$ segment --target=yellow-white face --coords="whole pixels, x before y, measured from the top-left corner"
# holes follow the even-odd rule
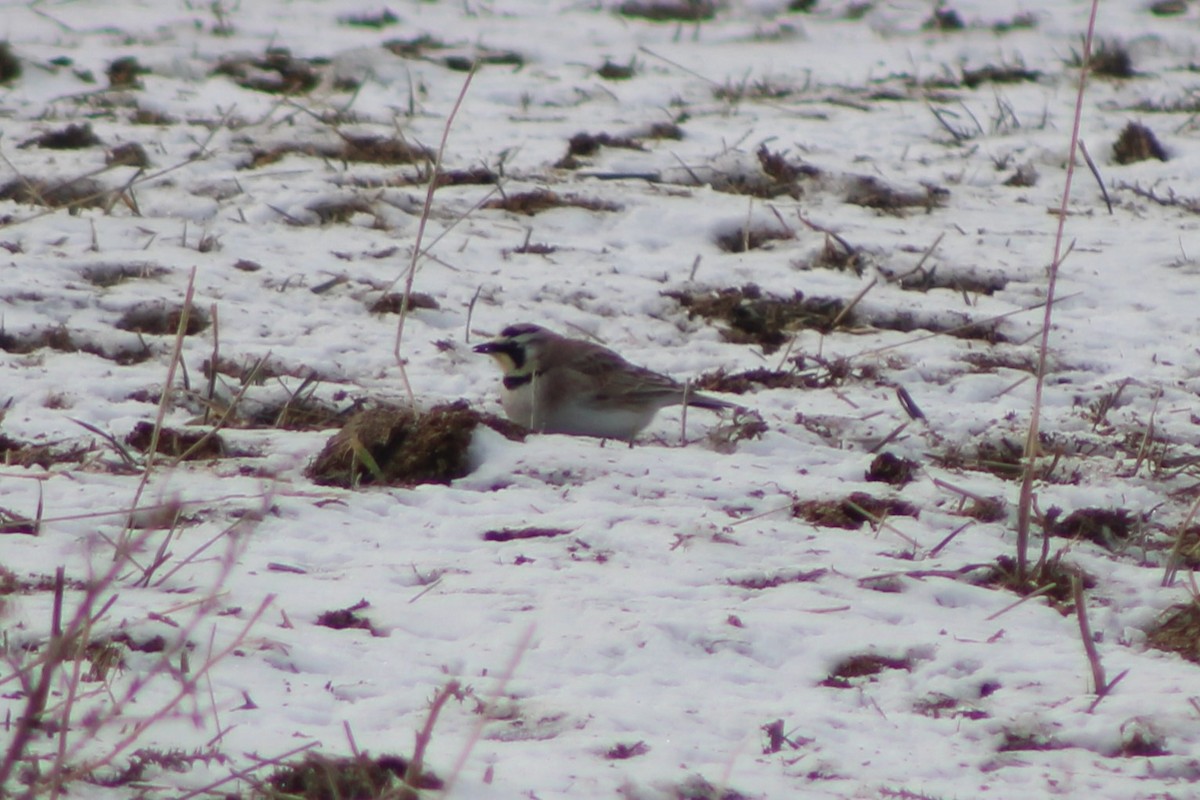
[[[516,363],[512,357],[507,351],[501,350],[483,350],[477,347],[475,351],[484,353],[490,357],[497,363],[504,374],[509,374],[517,370]]]
[[[538,360],[537,356],[543,342],[550,333],[544,329],[533,324],[520,324],[506,327],[497,338],[474,348],[475,352],[485,354],[494,359],[506,376],[522,376],[534,373]]]

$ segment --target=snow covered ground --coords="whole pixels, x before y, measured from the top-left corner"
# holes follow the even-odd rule
[[[49,648],[55,568],[65,567],[67,619],[128,537],[140,544],[96,599],[92,649],[54,673],[47,708],[66,731],[38,730],[5,788],[62,763],[113,779],[140,747],[144,772],[71,792],[90,797],[251,795],[278,757],[297,749],[410,756],[435,696],[454,681],[461,691],[436,717],[424,765],[451,786],[428,796],[562,798],[1187,797],[1200,776],[1200,690],[1196,665],[1149,643],[1165,611],[1193,599],[1187,572],[1164,588],[1166,553],[1198,495],[1200,246],[1196,7],[1168,15],[1142,4],[1102,3],[1096,28],[1106,55],[1128,53],[1133,75],[1089,81],[1080,131],[1113,205],[1079,159],[1054,310],[1034,530],[1099,516],[1108,529],[1050,538],[1050,555],[1089,575],[1088,619],[1111,690],[1099,701],[1073,609],[987,584],[983,577],[1015,549],[1018,455],[1029,425],[1036,359],[1090,3],[987,2],[832,2],[612,3],[529,0],[369,3],[310,0],[236,3],[61,2],[5,3],[3,33],[21,70],[0,87],[0,404],[2,597],[1,740],[8,752]],[[474,58],[480,60],[448,136],[442,167],[460,180],[436,190],[413,288],[437,303],[408,316],[399,355],[422,407],[460,400],[498,414],[499,374],[470,347],[516,321],[600,340],[634,362],[681,379],[767,368],[804,379],[735,396],[767,424],[760,436],[740,439],[719,416],[693,409],[681,447],[679,411],[665,410],[634,447],[555,435],[511,441],[482,426],[473,434],[473,472],[446,485],[346,490],[315,484],[305,470],[334,432],[248,424],[250,412],[302,391],[337,408],[408,401],[394,349],[398,316],[371,307],[402,287],[419,226],[429,164],[381,163],[411,147],[436,150]],[[155,418],[172,359],[173,330],[194,270],[193,315],[209,323],[184,339],[167,428],[203,431],[211,359],[221,364],[208,423],[237,397],[221,457],[178,462],[160,455],[142,491],[144,455],[114,445]],[[777,349],[688,311],[678,299],[753,286],[766,298],[859,300],[833,329],[789,328]],[[814,523],[856,493],[911,504],[850,529]],[[1167,156],[1119,164],[1113,146],[1131,121],[1150,128]],[[882,451],[918,465],[907,486],[866,480]],[[629,12],[655,5],[714,12],[700,22],[656,21]],[[178,513],[176,524],[125,529],[134,503]],[[331,629],[317,618],[365,600],[363,628]],[[539,190],[566,204],[528,215],[515,202]],[[183,701],[143,730],[130,726],[167,707],[183,686]],[[485,533],[533,529],[558,535],[510,539]],[[896,396],[903,388],[925,417],[913,420]],[[750,293],[739,320],[763,312]]]

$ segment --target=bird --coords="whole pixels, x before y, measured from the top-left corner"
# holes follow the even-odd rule
[[[585,340],[566,337],[536,324],[524,323],[506,326],[497,338],[474,347],[473,351],[493,357],[503,372],[501,401],[508,419],[534,431],[631,441],[653,418],[660,408],[683,404],[712,410],[741,409],[738,405],[704,394],[688,392],[685,385],[667,376],[633,364],[606,347]]]

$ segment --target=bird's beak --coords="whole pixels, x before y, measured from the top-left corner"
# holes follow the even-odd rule
[[[472,348],[474,353],[489,354],[496,353],[498,349],[497,342],[487,342],[478,345]]]

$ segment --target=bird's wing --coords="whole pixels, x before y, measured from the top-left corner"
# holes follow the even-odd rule
[[[581,393],[588,397],[591,404],[603,407],[637,406],[652,405],[663,406],[683,401],[683,386],[670,378],[645,368],[634,365],[612,351],[597,345],[588,348],[587,352],[579,353],[570,365],[570,369],[578,373]]]

